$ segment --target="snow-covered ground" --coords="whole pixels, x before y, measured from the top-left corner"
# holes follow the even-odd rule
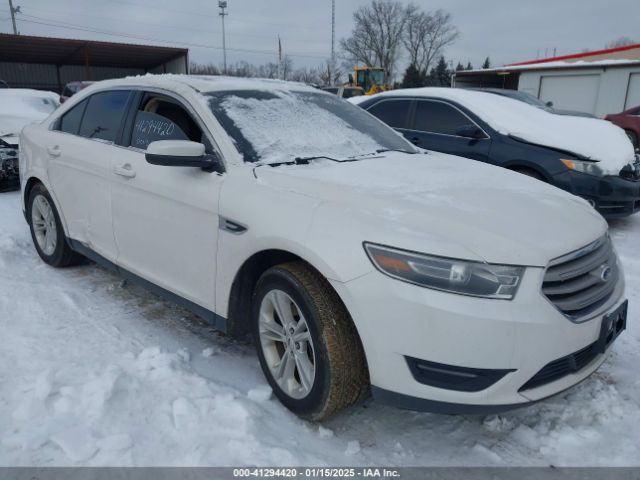
[[[640,465],[640,326],[640,261],[636,252],[640,237],[640,216],[613,222],[611,231],[626,270],[630,308],[629,329],[617,340],[612,354],[597,374],[566,393],[527,408],[495,416],[445,416],[397,410],[368,401],[319,425],[301,421],[281,406],[270,393],[251,345],[236,342],[220,335],[192,315],[149,294],[92,264],[58,271],[47,266],[37,257],[20,209],[19,193],[0,194],[0,465],[398,465]]]

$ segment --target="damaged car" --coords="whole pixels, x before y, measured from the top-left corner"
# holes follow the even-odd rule
[[[59,106],[58,97],[52,92],[24,89],[5,88],[0,90],[0,191],[19,190],[18,149],[19,135],[23,127],[27,124],[40,121],[49,116]]]

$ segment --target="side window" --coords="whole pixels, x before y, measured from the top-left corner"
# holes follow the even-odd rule
[[[115,141],[122,122],[130,92],[128,91],[119,90],[117,91],[112,91],[96,93],[89,98],[87,107],[80,128],[80,135],[87,138],[97,139],[101,139],[114,142]]]
[[[368,109],[369,112],[390,126],[396,128],[406,128],[406,122],[411,100],[386,100],[378,103]]]
[[[473,124],[470,119],[455,108],[443,102],[427,101],[418,101],[416,105],[414,128],[415,130],[433,133],[452,135],[462,126]]]
[[[67,112],[61,117],[58,130],[68,133],[72,134],[77,135],[79,131],[82,118],[87,104],[87,100],[84,100],[75,106]]]
[[[189,140],[204,143],[207,148],[207,152],[211,153],[212,149],[206,139],[197,123],[183,107],[171,98],[148,93],[144,95],[140,105],[135,115],[130,140],[127,145],[145,150],[151,142],[161,140]]]

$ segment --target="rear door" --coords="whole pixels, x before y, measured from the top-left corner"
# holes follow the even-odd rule
[[[403,132],[406,137],[416,145],[422,148],[465,157],[482,161],[489,161],[489,157],[491,142],[489,135],[473,120],[469,116],[456,106],[440,100],[427,100],[417,99],[415,103],[414,112],[410,120],[410,128]],[[469,138],[460,136],[458,132],[463,127],[476,127],[481,134],[483,138]]]
[[[117,156],[113,156],[111,162],[113,226],[119,252],[117,264],[132,273],[209,310],[214,311],[217,240],[219,228],[218,213],[219,191],[225,176],[192,167],[168,167],[149,164],[145,158],[146,147],[152,142],[158,140],[188,140],[205,143],[207,153],[219,153],[196,113],[185,101],[167,94],[148,91],[137,93],[128,117],[122,143]]]
[[[69,237],[81,242],[105,258],[115,262],[117,251],[111,223],[111,159],[118,154],[119,149],[113,145],[121,132],[124,116],[131,93],[129,90],[114,90],[95,93],[71,109],[62,116],[54,131],[50,132],[46,148],[49,156],[48,167],[48,176],[63,213],[67,225]]]

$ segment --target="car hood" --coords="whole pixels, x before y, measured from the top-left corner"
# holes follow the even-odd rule
[[[455,156],[431,152],[425,154],[392,153],[350,162],[338,163],[322,160],[306,165],[271,167],[262,165],[254,170],[259,182],[323,200],[320,212],[314,213],[332,224],[321,228],[334,230],[336,235],[344,235],[346,229],[360,237],[358,241],[370,241],[430,254],[512,265],[544,266],[552,259],[584,246],[606,233],[607,225],[603,218],[583,200],[542,182],[508,170]]]

